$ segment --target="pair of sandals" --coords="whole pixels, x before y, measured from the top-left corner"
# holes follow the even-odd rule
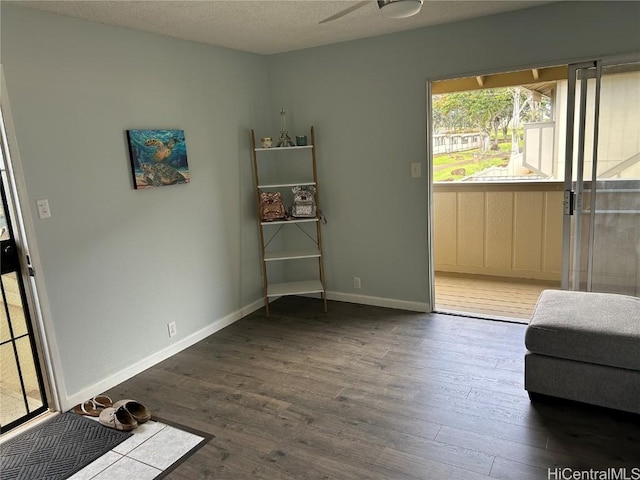
[[[123,431],[130,431],[138,427],[138,425],[146,422],[151,418],[151,414],[147,407],[134,400],[128,399],[120,400],[114,403],[107,395],[99,395],[78,405],[73,408],[74,413],[87,416],[98,417],[100,423],[110,428]]]

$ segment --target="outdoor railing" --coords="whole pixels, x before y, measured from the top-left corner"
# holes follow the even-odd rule
[[[563,182],[523,182],[503,183],[493,182],[481,183],[451,182],[434,184],[434,255],[436,271],[477,274],[543,280],[559,281],[561,274],[563,196]]]

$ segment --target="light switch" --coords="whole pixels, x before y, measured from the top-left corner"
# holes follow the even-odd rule
[[[50,218],[51,214],[49,206],[48,199],[40,199],[42,200],[37,200],[37,207],[40,219]]]
[[[421,164],[418,162],[414,163],[411,163],[411,177],[414,178],[420,178],[421,176]]]

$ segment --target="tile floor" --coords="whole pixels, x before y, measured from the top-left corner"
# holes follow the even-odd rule
[[[199,436],[156,421],[148,421],[134,430],[132,436],[92,463],[72,476],[68,480],[152,480],[205,439]]]

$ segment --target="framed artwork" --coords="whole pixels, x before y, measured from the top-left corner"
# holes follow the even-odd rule
[[[148,130],[127,130],[127,134],[134,187],[136,189],[145,189],[190,182],[190,174],[187,159],[186,144],[183,130]]]

